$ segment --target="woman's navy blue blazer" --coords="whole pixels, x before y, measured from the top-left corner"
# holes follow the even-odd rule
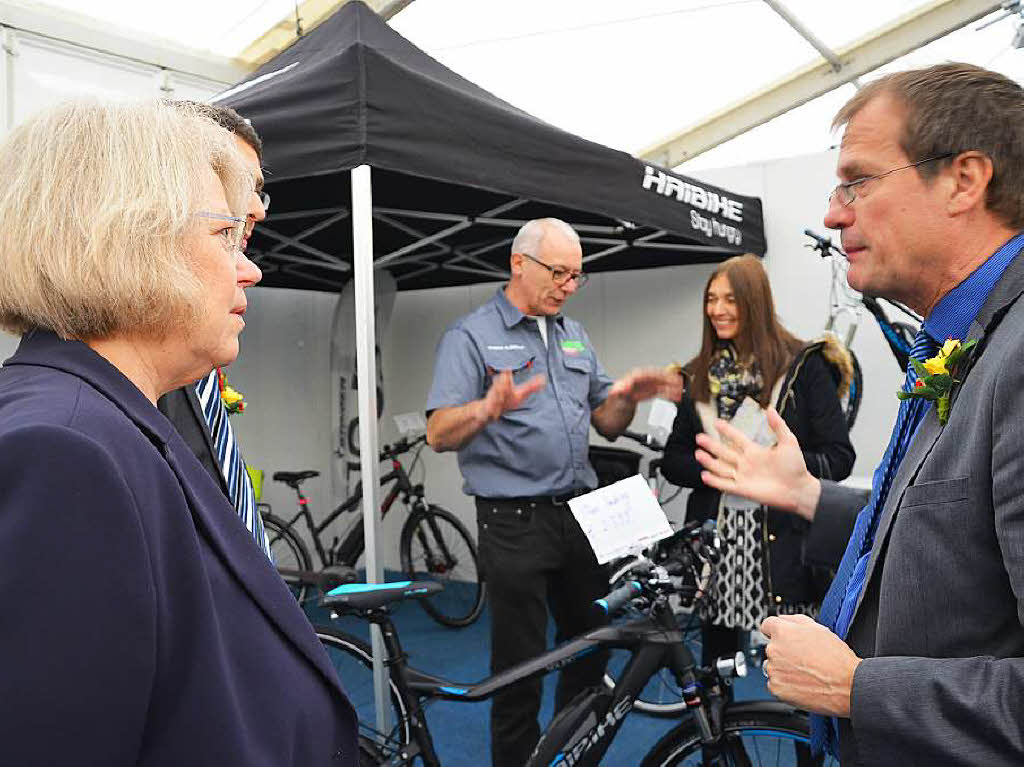
[[[126,377],[82,342],[61,340],[51,332],[33,331],[0,371],[0,764],[41,765],[181,767],[202,765],[264,767],[358,764],[355,714],[305,615],[219,489],[169,423]]]

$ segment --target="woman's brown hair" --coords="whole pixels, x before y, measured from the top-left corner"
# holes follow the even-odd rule
[[[701,350],[684,368],[688,376],[688,392],[693,401],[710,402],[708,372],[718,339],[706,311],[708,294],[712,281],[722,274],[727,278],[736,304],[739,331],[732,341],[739,361],[747,363],[753,358],[757,361],[764,383],[758,402],[763,407],[768,407],[773,385],[784,373],[791,360],[804,343],[783,328],[776,315],[772,294],[767,275],[759,259],[750,253],[725,260],[710,276],[703,292],[703,334]]]

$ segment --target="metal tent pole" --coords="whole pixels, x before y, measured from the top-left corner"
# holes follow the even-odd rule
[[[377,498],[379,484],[376,384],[373,233],[371,166],[362,165],[351,171],[352,214],[355,293],[355,304],[360,460],[365,548],[366,580],[370,583],[383,583],[383,568],[378,556],[377,543],[380,526]],[[378,732],[386,734],[390,731],[387,676],[383,663],[384,647],[379,626],[371,625],[376,723]]]

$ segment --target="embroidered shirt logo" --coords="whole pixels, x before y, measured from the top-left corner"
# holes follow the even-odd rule
[[[565,340],[560,343],[564,354],[571,356],[577,356],[585,352],[586,348],[583,343],[577,340]]]
[[[525,346],[517,344],[508,344],[504,345],[488,345],[487,349],[491,351],[521,351],[527,348]]]

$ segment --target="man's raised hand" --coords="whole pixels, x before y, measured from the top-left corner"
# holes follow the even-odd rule
[[[725,421],[718,420],[715,425],[722,440],[716,440],[706,434],[696,436],[698,448],[695,452],[696,459],[704,468],[701,477],[705,484],[718,490],[748,498],[767,505],[795,512],[808,519],[813,518],[820,492],[820,482],[807,471],[800,445],[784,421],[772,407],[767,410],[768,423],[777,437],[777,444],[771,447],[758,445]]]
[[[511,371],[505,369],[494,376],[491,386],[483,400],[483,411],[488,423],[496,421],[505,411],[518,407],[529,397],[543,389],[547,383],[544,376],[539,374],[519,385],[515,384]]]
[[[609,393],[610,396],[620,396],[626,398],[631,402],[636,403],[656,397],[661,397],[676,402],[680,401],[683,391],[683,378],[675,368],[660,369],[656,368],[639,368],[631,371],[614,383]]]

